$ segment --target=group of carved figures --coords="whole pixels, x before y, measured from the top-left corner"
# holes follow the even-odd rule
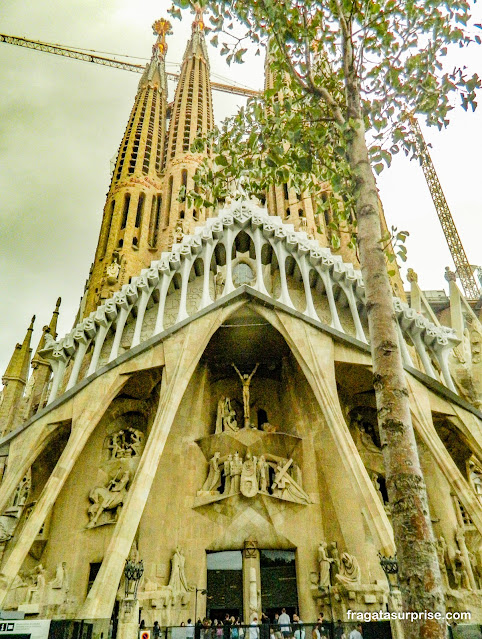
[[[111,435],[108,439],[107,448],[110,450],[110,459],[124,459],[139,456],[144,437],[142,432],[130,427],[126,427]]]
[[[207,478],[198,494],[200,496],[210,495],[219,493],[225,496],[234,495],[240,493],[247,497],[253,497],[259,493],[269,494],[275,497],[301,503],[311,503],[310,498],[301,486],[300,468],[294,464],[293,459],[278,458],[262,455],[258,457],[254,456],[248,451],[244,460],[237,451],[222,458],[220,452],[215,452],[209,463],[209,470]]]
[[[437,547],[439,563],[443,583],[446,589],[482,590],[482,565],[480,560],[467,547],[463,530],[459,528],[455,534],[456,545],[455,549],[449,547],[445,539],[441,534],[437,541]]]
[[[132,468],[129,464],[129,460],[140,456],[144,440],[144,433],[131,427],[126,427],[108,436],[106,447],[109,452],[109,462],[120,462],[116,465],[115,472],[111,470],[109,479],[105,484],[92,488],[89,494],[89,500],[92,502],[88,509],[89,521],[86,528],[92,528],[102,525],[116,523],[119,509],[123,504],[128,491],[128,487],[132,472]]]
[[[340,556],[336,542],[329,543],[322,540],[318,548],[319,584],[319,588],[323,590],[335,585],[342,585],[348,590],[361,583],[361,572],[359,564],[355,556],[345,552]]]
[[[29,572],[19,572],[12,584],[6,602],[6,607],[10,609],[35,604],[62,603],[68,592],[67,566],[66,562],[61,562],[57,564],[54,577],[48,582],[46,576],[46,571],[42,564],[39,564]]]

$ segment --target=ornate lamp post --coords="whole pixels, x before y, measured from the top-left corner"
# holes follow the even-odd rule
[[[393,585],[389,575],[397,575],[397,587],[398,585],[398,563],[396,555],[392,556],[384,556],[379,551],[378,555],[380,564],[387,577],[390,593],[392,593]]]
[[[126,612],[130,612],[133,604],[137,601],[137,592],[139,583],[144,571],[143,561],[136,562],[130,559],[127,559],[124,567],[125,587],[125,608]]]

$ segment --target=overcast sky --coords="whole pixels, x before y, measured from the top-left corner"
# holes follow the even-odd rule
[[[0,236],[3,244],[0,259],[2,289],[0,299],[0,374],[4,372],[15,343],[22,340],[32,315],[37,315],[33,344],[35,349],[42,326],[49,321],[57,296],[63,297],[58,334],[63,335],[71,328],[94,254],[107,190],[110,182],[109,165],[119,146],[136,91],[139,75],[55,56],[0,43]],[[70,46],[148,58],[154,39],[151,28],[153,20],[166,15],[169,0],[71,0],[67,2],[60,0],[2,0],[2,33]],[[481,265],[480,245],[482,232],[481,192],[482,107],[474,115],[458,109],[447,131],[423,130],[432,147],[431,155],[470,262]],[[399,156],[378,181],[388,223],[409,231],[408,265],[418,272],[420,285],[426,289],[444,289],[444,266],[453,266],[420,166]],[[257,89],[263,84],[263,62],[252,56],[247,63],[229,70],[215,49],[209,48],[212,72]],[[190,17],[174,24],[174,35],[169,37],[168,63],[180,63],[190,30]],[[217,121],[234,112],[241,99],[223,94],[214,94],[214,108]],[[482,48],[455,53],[454,62],[462,62],[482,75]],[[479,5],[474,14],[481,23],[482,13]]]

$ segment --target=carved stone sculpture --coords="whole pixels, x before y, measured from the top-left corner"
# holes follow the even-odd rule
[[[447,551],[447,545],[444,537],[441,535],[437,541],[437,550],[439,565],[441,573],[443,585],[447,590],[449,587],[449,583],[447,569],[446,561]]]
[[[105,487],[103,486],[93,488],[89,494],[89,498],[92,503],[88,510],[90,520],[86,527],[89,528],[109,523],[115,523],[118,508],[123,504],[127,491],[127,487],[130,477],[129,471],[120,469],[117,473],[108,483]],[[108,511],[116,511],[113,517],[106,519],[101,516]]]
[[[469,480],[472,487],[478,498],[482,501],[482,467],[475,458],[471,458],[468,463],[469,475]]]
[[[106,269],[107,279],[107,283],[111,285],[116,283],[118,278],[121,267],[118,261],[117,262],[118,254],[114,252],[113,257],[113,261],[108,265]]]
[[[243,397],[244,419],[244,427],[248,429],[251,425],[250,420],[250,385],[251,381],[259,366],[258,362],[253,370],[250,374],[241,374],[239,370],[234,363],[232,365],[239,377],[241,381],[243,388]]]
[[[216,434],[227,431],[237,432],[239,429],[236,418],[236,413],[232,406],[230,397],[220,398],[218,403],[216,425]]]
[[[319,579],[319,587],[323,589],[328,588],[331,584],[330,573],[330,569],[331,565],[334,561],[334,559],[328,556],[327,546],[328,546],[327,542],[321,542],[318,548]]]
[[[240,484],[241,474],[243,466],[243,462],[239,455],[238,451],[236,451],[233,457],[233,460],[231,466],[231,494],[237,494],[240,490]]]
[[[456,589],[465,589],[469,590],[470,586],[469,577],[465,565],[461,551],[457,549],[455,552],[454,557],[452,562],[453,572],[455,583]]]
[[[266,493],[268,488],[269,472],[269,468],[268,464],[264,455],[259,458],[257,465],[257,475],[259,487],[259,491]]]
[[[223,468],[224,482],[224,486],[223,495],[231,495],[231,467],[233,460],[232,454],[229,454],[228,457],[224,463]]]
[[[258,490],[257,461],[257,457],[252,457],[250,452],[248,452],[242,467],[240,482],[240,492],[246,497],[253,497],[257,494]]]
[[[108,445],[111,459],[121,459],[135,457],[139,455],[142,447],[144,436],[142,432],[133,428],[128,427],[117,432],[110,436]]]
[[[62,562],[57,565],[56,572],[54,579],[48,584],[51,589],[61,589],[65,587],[66,583],[66,562]]]
[[[209,463],[209,472],[206,480],[200,492],[203,493],[216,491],[221,484],[221,471],[219,467],[219,463],[220,453],[216,451]]]
[[[185,557],[178,545],[177,546],[171,559],[171,572],[168,586],[172,589],[172,593],[175,595],[186,593],[194,589],[188,584],[185,572]]]
[[[275,475],[272,486],[272,492],[274,496],[284,499],[295,501],[301,503],[311,503],[309,496],[289,474],[288,470],[293,463],[291,458],[283,463],[279,462],[276,467]]]
[[[352,586],[357,585],[361,583],[361,570],[356,557],[346,552],[344,552],[341,557],[340,571],[336,576],[336,580],[346,587],[348,589]]]

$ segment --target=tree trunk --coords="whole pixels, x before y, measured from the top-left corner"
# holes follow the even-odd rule
[[[356,209],[361,270],[364,278],[378,418],[386,475],[399,568],[403,607],[404,611],[441,613],[442,618],[445,613],[444,597],[434,537],[430,519],[426,488],[420,465],[415,437],[411,420],[409,401],[397,332],[390,284],[382,245],[377,188],[368,157],[363,120],[357,117],[357,127],[350,142],[350,163],[356,177]],[[404,621],[405,638],[446,639],[445,619],[422,619],[414,622]]]

